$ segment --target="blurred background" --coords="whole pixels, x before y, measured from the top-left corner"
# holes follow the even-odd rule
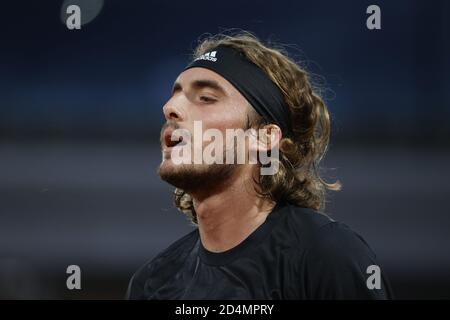
[[[137,268],[192,229],[187,219],[172,206],[172,187],[158,179],[156,169],[160,161],[159,132],[163,122],[162,107],[170,94],[171,86],[201,35],[236,28],[252,31],[260,38],[288,45],[288,52],[314,74],[314,79],[328,90],[324,92],[333,120],[332,144],[324,164],[326,178],[332,181],[337,178],[343,183],[343,191],[330,195],[326,212],[349,225],[370,243],[390,280],[396,297],[402,299],[450,298],[450,91],[450,2],[445,0],[349,1],[169,1],[5,1],[1,3],[0,36],[0,299],[123,299],[130,278]],[[82,290],[67,290],[66,285],[66,268],[74,263],[82,269]],[[366,8],[372,4],[380,5],[382,29],[373,31],[366,29]],[[82,30],[69,30],[65,24],[69,4],[79,4],[82,15]]]

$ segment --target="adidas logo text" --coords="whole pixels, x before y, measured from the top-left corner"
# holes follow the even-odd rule
[[[194,60],[206,60],[210,61],[215,62],[217,61],[216,54],[217,51],[211,51],[213,52],[209,52],[202,55],[196,59]]]

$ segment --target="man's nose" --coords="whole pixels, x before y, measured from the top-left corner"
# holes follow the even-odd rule
[[[175,103],[174,99],[170,99],[164,106],[163,108],[163,112],[166,120],[168,121],[169,120],[182,121],[183,115],[181,108]]]

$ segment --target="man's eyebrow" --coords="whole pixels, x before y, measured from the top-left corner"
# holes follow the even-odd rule
[[[208,88],[212,89],[224,95],[226,95],[226,91],[225,90],[217,81],[213,80],[207,80],[209,79],[201,80],[196,80],[194,81],[190,84],[192,88],[199,90],[199,89]],[[172,93],[174,93],[177,91],[181,90],[182,88],[181,84],[179,82],[175,82],[172,88]]]
[[[209,88],[219,92],[220,93],[224,95],[226,95],[226,93],[224,89],[217,81],[213,80],[196,80],[191,83],[191,85],[192,87],[198,89]]]
[[[176,92],[181,90],[182,88],[180,83],[176,82],[173,85],[172,90],[172,94],[174,94]]]

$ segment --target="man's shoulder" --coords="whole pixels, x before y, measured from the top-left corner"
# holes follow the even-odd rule
[[[196,227],[195,229],[178,239],[165,249],[160,252],[153,260],[157,260],[169,258],[180,255],[180,253],[186,252],[195,245],[196,241],[197,241],[199,236],[198,230]]]
[[[336,223],[336,221],[326,214],[322,213],[310,208],[302,207],[291,204],[286,204],[281,209],[282,223],[278,223],[276,228],[279,233],[291,240],[293,244],[304,247],[308,246],[315,241],[323,228],[329,225]]]
[[[185,261],[186,256],[190,254],[191,250],[194,246],[199,238],[198,229],[195,229],[174,242],[169,246],[157,254],[156,256],[145,263],[135,272],[130,281],[128,290],[126,296],[127,299],[141,299],[141,295],[144,291],[145,284],[149,279],[156,278],[152,280],[164,281],[164,274],[171,275],[173,270]],[[155,273],[159,276],[154,277]]]
[[[392,297],[391,289],[383,271],[381,271],[381,290],[369,290],[366,283],[368,276],[368,267],[375,266],[382,269],[380,264],[374,252],[361,235],[345,224],[313,210],[291,206],[286,216],[286,221],[281,227],[288,229],[289,238],[295,242],[287,253],[294,262],[307,291],[306,296],[316,299],[343,299],[347,298],[356,299],[384,299]]]
[[[161,265],[164,265],[169,262],[175,262],[175,260],[179,260],[189,253],[190,249],[194,246],[199,236],[197,227],[196,229],[183,236],[174,242],[169,246],[160,252],[152,259],[147,262],[144,266],[151,270]]]
[[[278,225],[279,229],[290,236],[296,244],[306,251],[315,250],[333,250],[340,246],[351,247],[357,246],[368,247],[364,239],[357,233],[344,223],[336,220],[332,218],[328,215],[309,208],[300,207],[293,205],[287,205],[284,224]]]

